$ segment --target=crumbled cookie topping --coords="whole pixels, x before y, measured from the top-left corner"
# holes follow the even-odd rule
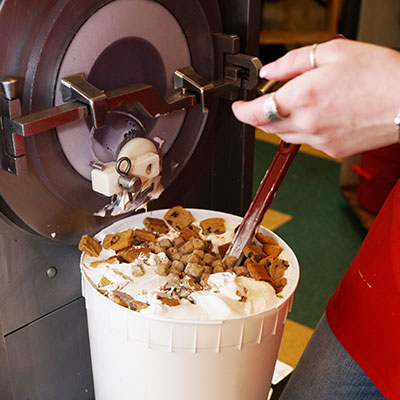
[[[133,297],[126,293],[116,290],[115,289],[112,293],[112,300],[118,304],[135,311],[140,311],[148,307],[148,304],[135,300]]]
[[[172,208],[165,214],[164,219],[176,230],[181,231],[186,227],[193,223],[194,219],[190,212],[186,210],[181,206],[176,206]]]
[[[213,233],[218,234],[222,234],[226,232],[225,222],[223,218],[211,218],[200,221],[200,224],[203,234],[207,235]]]
[[[78,246],[79,250],[93,257],[98,257],[101,251],[102,247],[99,242],[90,236],[86,234],[84,235],[83,235]]]
[[[123,231],[124,232],[114,234],[106,235],[103,241],[103,248],[107,249],[110,248],[115,251],[121,250],[130,246],[133,244],[134,233],[132,229],[127,229],[129,230]]]
[[[211,240],[203,238],[213,234],[218,235],[226,232],[225,222],[223,218],[211,218],[200,221],[201,233],[199,227],[193,224],[194,219],[190,212],[179,206],[174,206],[164,216],[165,220],[148,217],[143,220],[144,228],[134,228],[105,236],[102,243],[87,235],[83,235],[79,245],[80,250],[92,257],[98,257],[101,252],[102,248],[114,250],[116,255],[104,259],[91,262],[90,267],[95,268],[102,263],[131,263],[142,255],[146,260],[152,252],[157,257],[156,273],[168,278],[167,282],[161,289],[157,297],[161,304],[172,307],[178,306],[183,298],[194,303],[191,293],[198,291],[211,289],[208,281],[211,274],[222,272],[230,272],[239,277],[248,277],[260,281],[269,282],[278,294],[288,284],[284,274],[289,265],[287,261],[279,258],[282,249],[277,242],[261,232],[257,233],[254,242],[246,246],[243,252],[244,260],[238,265],[238,260],[232,256],[224,257],[231,242],[218,246],[218,252],[214,252]],[[118,290],[107,290],[111,283],[104,275],[100,280],[97,287],[100,292],[119,304],[130,309],[137,311],[147,308],[148,304],[135,300],[132,296]],[[146,275],[146,267],[140,260],[139,264],[132,265],[131,272],[133,279]],[[246,293],[237,291],[238,301],[243,302],[247,300]],[[173,228],[172,232],[168,224]]]
[[[143,220],[144,227],[148,230],[146,231],[152,232],[158,234],[166,234],[170,231],[165,221],[157,218],[148,217]]]

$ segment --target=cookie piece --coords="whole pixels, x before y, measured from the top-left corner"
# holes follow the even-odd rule
[[[267,256],[277,258],[283,249],[278,245],[272,244],[268,244],[268,243],[263,245],[263,251]]]
[[[205,263],[210,265],[212,262],[216,260],[216,256],[212,254],[208,253],[205,253],[203,259],[203,260]]]
[[[100,243],[89,235],[85,234],[86,235],[83,235],[80,241],[78,246],[79,250],[90,256],[95,257],[99,256],[100,253],[102,249],[102,247]]]
[[[265,281],[271,281],[271,279],[265,267],[264,267],[259,264],[253,263],[248,263],[247,268],[249,273],[252,278],[258,281],[260,280]]]
[[[205,269],[204,266],[200,265],[199,263],[189,262],[186,266],[184,272],[189,275],[193,276],[195,278],[200,278]]]
[[[133,297],[126,293],[115,290],[112,293],[112,300],[116,303],[132,310],[136,311],[140,311],[143,309],[147,308],[149,305],[145,303],[135,300]]]
[[[233,269],[236,275],[239,276],[247,276],[249,275],[247,267],[243,266],[239,266],[237,267],[233,267]]]
[[[262,259],[266,257],[266,256],[260,248],[256,245],[251,244],[244,247],[243,251],[244,255],[254,263],[259,263]]]
[[[279,279],[283,278],[285,272],[289,266],[288,262],[282,259],[278,259],[274,258],[276,259],[270,259],[266,266],[267,268],[272,281],[279,280]]]
[[[108,249],[115,243],[119,240],[119,236],[118,233],[116,234],[108,234],[104,237],[102,245],[104,249]]]
[[[164,214],[164,218],[175,230],[182,231],[186,227],[193,223],[194,219],[191,213],[183,208],[182,206],[176,206],[169,209],[165,215]]]
[[[184,228],[183,229],[181,233],[180,236],[181,237],[186,241],[189,241],[192,237],[195,238],[199,238],[199,236],[197,232],[193,231],[190,227],[191,226],[188,226]]]
[[[171,262],[169,261],[165,263],[161,263],[157,265],[156,269],[156,273],[163,276],[167,276],[169,274],[170,270]]]
[[[135,238],[139,240],[140,241],[152,242],[153,241],[156,239],[156,236],[152,233],[146,230],[142,229],[135,229]]]
[[[180,303],[179,299],[173,298],[164,297],[158,296],[157,299],[161,301],[162,304],[170,306],[176,306],[180,305]]]
[[[222,259],[225,255],[228,249],[231,244],[231,242],[229,242],[218,246],[218,251]]]
[[[129,247],[131,248],[124,249],[118,252],[117,253],[118,258],[125,262],[131,263],[133,261],[141,254],[143,253],[144,254],[148,257],[151,251],[151,249],[150,248],[142,247],[139,248],[135,247]]]
[[[287,284],[287,279],[283,277],[282,279],[276,280],[272,282],[271,283],[277,294],[283,290],[283,289]]]
[[[166,234],[169,232],[169,228],[165,222],[164,220],[156,218],[148,217],[143,220],[143,223],[146,229],[151,232],[159,234]]]
[[[202,229],[203,234],[207,235],[212,233],[217,234],[222,234],[226,232],[225,222],[223,218],[210,218],[203,220],[199,223]]]
[[[110,282],[104,275],[100,280],[98,284],[98,287],[103,288],[101,287],[105,287],[111,284],[111,280]]]
[[[116,256],[112,256],[112,257],[107,258],[109,259],[95,261],[91,262],[90,265],[93,268],[97,268],[99,264],[105,263],[109,263],[112,264],[117,262],[118,260]]]
[[[226,256],[228,257],[225,257],[224,261],[227,268],[232,268],[236,266],[238,259],[236,257],[230,256]]]
[[[133,243],[134,234],[132,229],[129,229],[119,233],[106,235],[103,241],[103,247],[106,249],[110,248],[115,251],[118,251],[131,246]]]
[[[275,240],[264,234],[260,232],[257,232],[255,236],[258,241],[262,244],[267,244],[278,245],[278,244]]]

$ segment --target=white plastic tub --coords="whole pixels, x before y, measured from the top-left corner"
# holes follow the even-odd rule
[[[241,318],[219,321],[206,321],[176,320],[153,316],[143,315],[118,305],[98,292],[82,274],[82,288],[86,303],[95,393],[97,400],[206,400],[265,400],[269,390],[284,326],[288,312],[292,305],[294,293],[299,277],[299,266],[295,255],[285,242],[272,232],[261,228],[266,233],[277,241],[284,249],[283,256],[291,263],[288,272],[288,284],[281,293],[282,297],[277,304],[258,314]],[[240,223],[240,217],[211,211],[190,209],[191,213],[198,220],[211,217],[221,217],[236,224]],[[162,217],[166,209],[129,217],[132,227],[141,227],[145,216]],[[119,221],[110,229],[117,232]]]

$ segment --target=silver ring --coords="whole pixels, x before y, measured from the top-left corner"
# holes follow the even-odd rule
[[[266,96],[263,106],[263,111],[264,113],[271,122],[274,122],[279,121],[283,119],[281,115],[279,113],[277,109],[277,107],[274,96],[275,96],[275,92],[272,92]]]
[[[318,45],[317,43],[314,43],[311,48],[310,55],[310,59],[311,69],[317,68],[316,67],[316,56],[315,58],[316,49]]]

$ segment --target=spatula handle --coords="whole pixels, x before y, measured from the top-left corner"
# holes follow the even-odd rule
[[[281,141],[277,151],[249,207],[239,227],[231,244],[226,253],[225,257],[232,256],[236,258],[240,261],[244,247],[252,240],[267,210],[270,206],[281,183],[294,157],[298,152],[300,145],[296,144],[292,144]]]

